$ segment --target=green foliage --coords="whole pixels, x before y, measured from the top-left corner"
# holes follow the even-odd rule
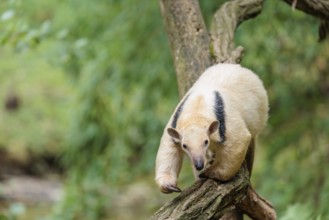
[[[70,1],[71,13],[76,12],[77,16],[74,21],[65,27],[67,34],[58,43],[59,53],[66,59],[58,60],[72,76],[78,88],[75,99],[77,108],[72,111],[72,124],[68,142],[69,146],[64,156],[67,163],[70,168],[68,194],[65,200],[56,213],[56,218],[61,219],[79,218],[83,210],[89,210],[88,219],[98,219],[102,213],[108,200],[101,202],[100,189],[105,188],[107,184],[129,183],[133,178],[146,172],[150,172],[154,167],[154,159],[160,135],[168,114],[177,98],[173,98],[177,94],[177,90],[173,70],[170,63],[169,51],[164,32],[156,3],[150,3],[137,5],[118,2],[110,2],[99,1],[91,3]],[[106,11],[112,11],[109,16]],[[73,203],[72,209],[68,208]],[[143,13],[142,18],[138,15]],[[60,19],[54,22],[61,22]]]
[[[14,203],[10,205],[8,209],[5,213],[1,213],[0,216],[0,220],[16,220],[20,218],[18,217],[25,213],[26,209],[26,208],[23,204],[19,203]]]
[[[40,46],[39,43],[50,36],[51,26],[47,12],[43,9],[48,5],[40,2],[37,7],[33,4],[39,1],[6,0],[0,2],[0,44],[2,47],[0,50],[1,57],[0,70],[0,100],[1,104],[0,115],[0,147],[6,148],[14,157],[24,161],[29,160],[30,154],[39,153],[53,154],[59,152],[65,141],[63,137],[67,134],[67,122],[69,117],[67,109],[70,108],[70,96],[72,89],[67,81],[67,79],[60,69],[50,65],[47,60],[40,57],[48,56],[46,51],[49,47],[45,44]],[[11,95],[17,96],[20,104],[16,111],[8,111],[4,108],[4,104]]]
[[[285,213],[281,219],[284,220],[293,220],[297,219],[302,220],[307,220],[311,219],[311,215],[312,213],[310,212],[311,208],[309,205],[294,204],[294,205],[288,207]]]
[[[100,1],[96,4],[80,4],[80,2],[72,1],[72,12],[78,7],[80,11],[78,18],[69,29],[69,33],[65,39],[59,43],[75,45],[81,43],[81,38],[75,39],[75,35],[83,36],[83,46],[76,47],[71,51],[64,51],[69,58],[63,64],[76,78],[76,85],[79,89],[76,94],[76,101],[79,108],[73,110],[70,144],[67,161],[78,166],[89,166],[90,159],[104,156],[105,168],[112,167],[107,177],[112,180],[128,181],[131,173],[148,170],[154,165],[148,161],[154,156],[158,140],[152,138],[154,134],[161,132],[162,125],[166,118],[163,114],[168,108],[164,109],[162,105],[168,106],[172,101],[168,98],[159,102],[160,98],[168,95],[173,97],[177,91],[172,68],[165,68],[170,59],[169,55],[158,51],[168,51],[168,44],[162,44],[155,45],[158,40],[165,41],[165,35],[161,26],[160,14],[154,13],[155,4],[148,4],[148,6],[126,7],[128,5],[117,2],[111,3]],[[105,14],[106,9],[112,11],[113,18],[106,19],[97,13]],[[146,15],[138,20],[133,18],[142,12]],[[84,19],[89,16],[94,17],[93,22]],[[162,64],[152,65],[161,59]],[[97,36],[95,32],[95,24],[97,24]],[[119,16],[123,23],[117,22]],[[81,54],[78,56],[72,56],[68,54]],[[154,15],[156,19],[148,19]],[[81,23],[85,25],[81,31]],[[75,68],[77,63],[79,68]]]
[[[26,159],[30,152],[41,153],[41,152],[58,153],[61,147],[65,145],[64,137],[68,131],[67,128],[67,122],[69,119],[68,108],[70,108],[70,94],[72,91],[66,77],[59,70],[45,62],[46,61],[38,58],[43,54],[40,51],[18,54],[13,53],[8,50],[2,49],[0,52],[7,55],[2,57],[0,68],[0,101],[1,105],[0,112],[0,147],[6,147],[8,151],[13,152],[13,157]],[[11,111],[7,111],[4,107],[4,102],[12,95],[17,96],[20,104],[17,110]]]
[[[0,26],[1,30],[0,37],[0,44],[8,44],[15,48],[18,51],[22,51],[27,49],[32,48],[39,44],[50,32],[50,22],[46,18],[48,15],[43,10],[42,14],[40,13],[42,10],[43,4],[39,4],[38,11],[39,9],[39,13],[34,15],[33,19],[29,19],[28,15],[35,13],[35,7],[33,7],[33,1],[24,2],[23,0],[9,0],[0,2],[0,8],[5,11],[0,11],[1,14],[0,19]]]

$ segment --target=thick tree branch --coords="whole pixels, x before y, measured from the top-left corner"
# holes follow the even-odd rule
[[[234,33],[238,26],[241,22],[254,17],[260,13],[262,8],[263,0],[237,0],[235,1],[229,1],[224,4],[215,14],[212,23],[211,30],[210,30],[212,42],[212,51],[217,63],[240,63],[242,58],[243,48],[240,46],[235,49],[234,42]]]
[[[210,55],[209,45],[210,43],[210,38],[202,17],[198,1],[196,0],[160,0],[160,6],[170,43],[172,55],[174,61],[177,77],[180,96],[181,98],[193,84],[205,69],[213,64],[213,61]]]
[[[209,179],[205,181],[201,180],[196,182],[192,186],[185,190],[177,197],[174,200],[167,203],[157,212],[150,218],[156,220],[167,219],[205,219],[218,219],[223,216],[225,212],[235,209],[235,204],[239,202],[244,198],[248,188],[249,183],[248,172],[243,168],[237,175],[237,176],[228,183],[219,183],[213,180]]]
[[[318,18],[321,19],[320,25],[319,28],[319,41],[321,41],[325,39],[329,33],[329,1],[327,0],[283,0],[294,8],[296,8],[308,14]]]
[[[253,219],[264,220],[272,220],[276,219],[276,214],[271,204],[259,196],[250,185],[248,172],[246,166],[243,166],[236,176],[233,179],[226,183],[221,183],[210,179],[204,180],[199,180],[190,187],[185,190],[177,197],[173,200],[168,202],[151,217],[151,219],[158,220],[167,219],[180,220],[201,219],[205,220],[210,219],[234,219],[238,218],[231,211],[237,209],[241,212],[246,214]],[[228,215],[225,213],[231,213]]]
[[[318,18],[326,20],[329,20],[329,1],[327,0],[283,0],[287,3],[293,7],[305,12],[306,13]]]

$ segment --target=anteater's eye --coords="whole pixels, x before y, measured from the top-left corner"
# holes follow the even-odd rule
[[[207,147],[208,144],[208,140],[205,140],[204,143]]]
[[[186,149],[187,149],[187,145],[185,144],[183,144],[183,148]]]

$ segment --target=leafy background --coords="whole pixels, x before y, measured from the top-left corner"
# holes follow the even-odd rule
[[[138,5],[132,0],[119,1],[99,0],[92,1],[82,0],[6,0],[0,2],[0,104],[4,103],[8,96],[13,94],[19,97],[21,105],[18,110],[10,112],[0,108],[0,149],[16,160],[34,162],[35,158],[53,157],[62,171],[55,177],[63,182],[65,194],[59,202],[50,205],[9,202],[1,206],[3,219],[146,219],[172,196],[163,195],[157,190],[153,180],[155,154],[165,125],[178,100],[177,86],[172,60],[157,1],[140,0]],[[280,219],[329,219],[327,205],[329,198],[329,173],[327,169],[329,162],[329,119],[328,115],[329,79],[329,42],[317,43],[317,20],[298,11],[279,1],[266,1],[262,12],[256,19],[243,23],[236,33],[236,43],[245,46],[243,65],[255,71],[263,80],[268,92],[271,107],[269,123],[264,133],[259,139],[252,181],[258,192],[273,203]],[[211,15],[224,1],[200,1],[205,20],[210,26]],[[183,189],[194,181],[187,160],[179,181]],[[42,163],[32,168],[46,179],[53,171]]]

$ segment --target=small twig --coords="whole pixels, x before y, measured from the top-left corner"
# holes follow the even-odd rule
[[[329,1],[327,0],[283,0],[287,3],[292,6],[293,9],[297,8],[298,9],[308,14],[320,19],[319,32],[319,41],[323,41],[329,34]]]
[[[292,10],[294,11],[296,9],[297,1],[299,0],[293,0],[292,5]]]

